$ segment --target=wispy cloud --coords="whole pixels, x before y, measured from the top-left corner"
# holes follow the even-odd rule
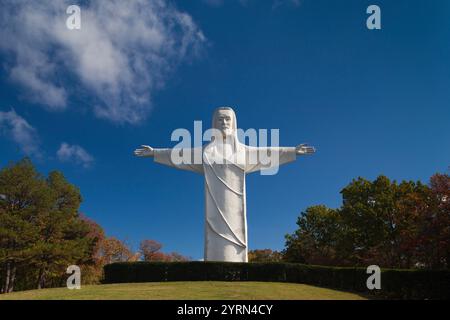
[[[178,64],[191,58],[202,48],[205,38],[191,16],[178,10],[171,2],[160,0],[99,0],[85,1],[81,9],[81,30],[70,30],[66,28],[66,8],[73,3],[67,0],[56,1],[52,0],[2,0],[2,9],[0,13],[0,50],[7,54],[9,62],[7,66],[10,78],[23,86],[29,98],[51,110],[64,110],[69,105],[68,101],[75,91],[80,89],[92,95],[94,113],[99,117],[119,123],[138,123],[147,117],[152,107],[152,97],[157,89],[161,89]]]
[[[67,143],[63,142],[57,152],[57,156],[60,161],[67,162],[72,162],[81,165],[86,168],[90,167],[94,163],[94,158],[84,149],[80,146],[76,145],[71,145]]]
[[[15,110],[12,110],[8,112],[0,112],[0,135],[3,135],[15,142],[26,155],[41,157],[40,146],[39,141],[37,137],[37,133],[36,129],[31,126],[26,120],[15,112]]]

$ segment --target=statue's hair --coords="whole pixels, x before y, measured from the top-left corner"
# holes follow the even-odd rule
[[[222,106],[217,108],[216,107],[215,111],[224,110],[229,110],[234,112],[234,111],[231,107],[227,106]]]

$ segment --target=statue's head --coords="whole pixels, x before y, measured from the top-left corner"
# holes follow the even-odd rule
[[[235,113],[233,109],[229,107],[219,107],[214,111],[212,127],[221,131],[221,132],[224,137],[229,136],[236,133],[237,125],[236,117]]]

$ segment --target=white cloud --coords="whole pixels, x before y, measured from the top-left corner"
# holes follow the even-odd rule
[[[77,145],[70,145],[67,143],[63,142],[57,152],[57,156],[60,161],[67,162],[73,162],[81,165],[86,168],[91,166],[94,161],[94,159],[86,150],[81,147]]]
[[[24,154],[28,155],[33,155],[39,157],[41,156],[37,134],[36,130],[23,118],[16,113],[15,110],[12,110],[8,112],[0,112],[0,134],[4,135],[18,144]]]
[[[177,65],[196,54],[206,40],[201,31],[189,15],[180,11],[168,1],[160,0],[92,0],[81,6],[81,30],[69,30],[65,24],[68,17],[66,10],[73,2],[66,0],[55,1],[51,0],[2,0],[2,9],[0,13],[0,50],[8,54],[8,70],[10,78],[23,86],[32,100],[52,110],[63,110],[67,107],[70,96],[75,94],[80,88],[90,93],[96,102],[93,106],[95,114],[99,117],[120,123],[137,123],[144,119],[150,111],[152,96],[156,90],[163,87],[168,77]]]

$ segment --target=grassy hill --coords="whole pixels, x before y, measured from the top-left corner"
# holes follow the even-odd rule
[[[293,300],[360,300],[366,298],[357,294],[300,284],[288,283],[256,282],[209,282],[164,282],[100,285],[84,286],[79,290],[70,290],[66,288],[56,288],[18,292],[0,296],[0,300],[12,299],[39,300],[97,300],[120,299],[130,300],[134,299],[145,300],[153,300],[176,299],[185,300],[208,299],[271,299],[280,300],[284,299]]]

